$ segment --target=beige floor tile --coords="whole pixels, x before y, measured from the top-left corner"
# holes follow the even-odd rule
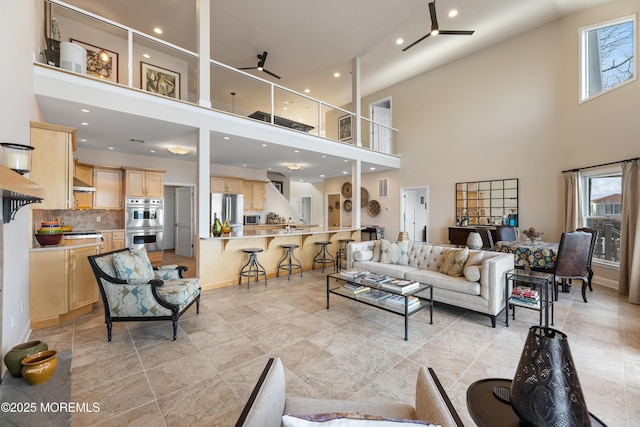
[[[188,356],[174,359],[146,370],[146,374],[156,399],[177,391],[183,388],[213,377],[217,375],[218,371],[213,364],[199,353]]]
[[[138,427],[159,426],[164,425],[164,420],[158,406],[157,402],[153,401],[138,407],[130,410],[98,423],[95,425],[102,427],[120,427],[124,426],[131,427]]]

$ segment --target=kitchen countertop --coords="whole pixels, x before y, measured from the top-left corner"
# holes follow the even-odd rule
[[[55,246],[39,246],[36,241],[36,246],[32,247],[29,251],[35,252],[46,251],[59,250],[63,250],[79,248],[94,246],[99,246],[103,243],[101,242],[92,241],[91,243],[87,243],[80,240],[63,240],[59,245]],[[75,243],[77,242],[81,242],[83,243]]]
[[[309,226],[299,227],[292,227],[289,232],[285,229],[269,230],[253,230],[243,231],[242,233],[232,232],[225,236],[215,237],[211,236],[207,238],[199,238],[202,240],[228,240],[261,237],[272,237],[298,235],[322,234],[331,233],[335,233],[347,231],[358,231],[362,229],[362,227],[330,227],[328,228],[310,225]]]

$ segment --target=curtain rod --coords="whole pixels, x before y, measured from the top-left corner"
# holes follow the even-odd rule
[[[589,166],[578,168],[562,171],[562,173],[569,172],[577,172],[586,169],[594,168],[611,165],[630,162],[633,161],[640,160],[640,157],[635,157],[637,158],[634,158],[618,161]]]

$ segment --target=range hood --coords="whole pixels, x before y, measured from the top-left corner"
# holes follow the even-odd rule
[[[96,188],[91,186],[90,185],[75,177],[73,179],[73,192],[76,193],[91,193],[96,191]]]

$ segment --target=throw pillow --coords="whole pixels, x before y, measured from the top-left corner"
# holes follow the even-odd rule
[[[465,248],[463,249],[448,249],[444,251],[443,260],[442,264],[440,266],[439,271],[450,276],[456,277],[460,277],[462,275],[464,266],[466,261],[469,254],[469,248]]]
[[[129,252],[125,251],[116,253],[113,256],[113,263],[116,271],[116,275],[119,279],[137,283],[145,283],[154,278],[154,272],[145,249],[143,248],[139,250]]]
[[[381,244],[382,240],[376,240],[374,244],[373,252],[373,256],[371,260],[371,261],[376,262],[380,262],[381,254]]]
[[[369,250],[358,250],[353,252],[353,260],[356,261],[367,261],[372,260],[373,256],[373,251]]]
[[[387,427],[403,427],[420,426],[439,427],[439,426],[418,420],[410,420],[390,419],[382,417],[362,414],[344,413],[328,413],[326,414],[302,415],[283,415],[282,422],[285,427],[311,427],[315,426],[332,427],[359,427],[364,426]]]
[[[381,263],[401,265],[408,265],[408,260],[409,242],[394,242],[383,240],[381,243],[381,256],[380,261]]]
[[[480,250],[470,250],[469,253],[465,266],[477,265],[481,265],[484,257],[484,251]]]
[[[464,276],[468,281],[477,282],[480,280],[481,274],[481,270],[480,266],[474,265],[470,265],[472,266],[466,266],[463,271]]]

